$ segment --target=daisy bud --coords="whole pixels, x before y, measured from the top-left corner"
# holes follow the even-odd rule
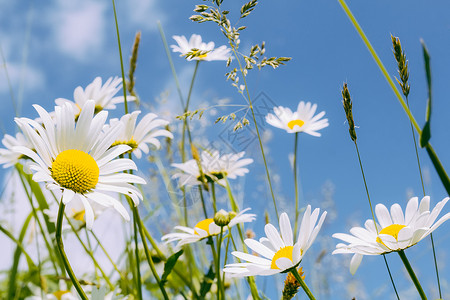
[[[352,103],[348,89],[346,83],[344,83],[342,93],[343,100],[343,104],[347,119],[349,126],[349,131],[351,139],[352,139],[355,143],[357,138],[355,128],[352,112]]]
[[[230,214],[225,211],[226,210],[221,209],[215,214],[214,219],[214,223],[218,226],[222,227],[226,226],[230,223],[231,217],[230,219]]]
[[[282,294],[282,299],[285,300],[289,300],[293,298],[297,293],[300,286],[300,284],[296,279],[292,273],[288,273],[287,277],[284,284],[284,288]],[[302,267],[300,267],[298,271],[302,279],[305,279],[305,276],[301,276],[303,275]]]

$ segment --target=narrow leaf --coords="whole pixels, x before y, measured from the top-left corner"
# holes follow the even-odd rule
[[[428,96],[426,116],[426,121],[421,133],[420,138],[420,147],[424,147],[428,144],[431,137],[431,130],[430,126],[431,116],[432,103],[431,82],[431,77],[430,58],[429,53],[425,44],[423,40],[421,40],[421,41],[423,52],[425,67],[426,75],[428,90]]]
[[[206,295],[209,291],[211,287],[215,277],[215,274],[213,270],[213,266],[211,265],[208,271],[208,272],[204,277],[200,287],[200,292],[199,299],[204,299]]]
[[[171,272],[175,265],[179,257],[183,254],[183,250],[180,250],[169,257],[166,262],[164,266],[164,271],[161,278],[161,283],[164,285],[167,280],[167,278]]]

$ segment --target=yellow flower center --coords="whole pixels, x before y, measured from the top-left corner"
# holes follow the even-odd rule
[[[59,300],[61,300],[62,296],[65,294],[69,293],[69,291],[57,291],[52,294]]]
[[[277,260],[283,257],[287,258],[293,262],[292,256],[293,254],[293,246],[287,246],[282,248],[276,252],[272,259],[271,265],[271,269],[279,269],[276,263]]]
[[[406,227],[406,225],[392,224],[382,229],[379,233],[380,234],[385,234],[393,236],[398,242],[398,237],[399,231],[405,227]],[[384,245],[384,244],[380,238],[378,236],[376,240],[376,241]]]
[[[110,148],[111,148],[117,145],[127,145],[132,148],[131,149],[125,153],[130,153],[134,151],[137,147],[138,149],[138,144],[134,138],[132,137],[131,139],[127,141],[125,140],[117,140],[112,144]]]
[[[210,224],[214,222],[214,219],[212,218],[208,218],[210,219],[206,219],[199,222],[195,225],[195,228],[198,228],[203,230],[207,232],[208,235],[210,235],[209,228]],[[198,232],[194,230],[195,234],[199,235],[199,233]]]
[[[303,120],[297,119],[296,120],[292,120],[287,123],[288,127],[292,130],[294,127],[296,125],[300,127],[301,127],[306,123]]]
[[[51,175],[56,182],[63,187],[78,193],[84,193],[96,187],[99,177],[99,168],[93,157],[83,151],[72,149],[70,150],[66,150],[60,153],[52,163],[51,171]]]

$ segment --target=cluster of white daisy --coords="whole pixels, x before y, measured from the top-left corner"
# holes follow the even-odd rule
[[[128,212],[114,194],[121,194],[131,198],[136,206],[142,198],[142,194],[135,184],[146,184],[144,179],[128,171],[137,170],[136,164],[124,154],[132,152],[140,159],[141,152],[149,153],[149,145],[159,149],[160,145],[158,137],[174,138],[171,132],[160,127],[167,125],[168,121],[162,120],[155,114],[149,113],[136,125],[139,110],[125,115],[120,120],[112,119],[108,122],[108,113],[105,109],[116,109],[115,105],[124,101],[124,96],[115,96],[121,89],[121,78],[110,78],[102,85],[102,78],[98,77],[85,88],[77,87],[74,92],[74,100],[57,98],[54,112],[49,112],[38,105],[33,105],[40,117],[36,119],[24,118],[16,118],[15,121],[21,131],[14,137],[6,134],[2,142],[6,148],[0,150],[0,162],[6,167],[14,165],[21,160],[25,160],[25,164],[33,173],[33,181],[43,182],[48,189],[61,192],[61,200],[65,205],[75,199],[83,204],[87,228],[91,229],[96,215],[92,203],[105,207],[112,207],[126,220],[130,219]]]

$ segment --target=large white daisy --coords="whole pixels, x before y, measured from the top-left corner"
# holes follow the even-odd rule
[[[317,108],[317,104],[313,104],[310,102],[306,103],[302,101],[298,105],[297,110],[293,112],[289,108],[281,106],[275,107],[273,109],[275,114],[269,113],[265,118],[268,123],[273,126],[285,130],[289,133],[303,132],[318,137],[322,135],[317,131],[329,126],[328,119],[321,119],[326,113],[323,111],[314,116]]]
[[[349,244],[338,243],[332,254],[354,254],[350,264],[350,271],[353,275],[359,266],[364,255],[377,255],[405,249],[414,245],[434,231],[444,222],[450,218],[450,213],[448,213],[435,222],[441,211],[449,199],[448,197],[436,204],[432,211],[430,211],[430,197],[426,196],[419,202],[417,197],[411,198],[408,202],[404,214],[399,204],[395,204],[391,206],[390,212],[383,204],[379,204],[375,207],[375,211],[378,222],[375,227],[373,220],[369,218],[365,223],[365,227],[354,227],[350,229],[350,234],[339,233],[333,234],[333,237],[341,240]]]
[[[199,52],[201,55],[191,58],[187,57],[187,60],[202,60],[206,61],[227,60],[230,56],[231,49],[223,45],[217,48],[214,48],[215,46],[214,42],[204,43],[200,35],[193,34],[188,41],[185,36],[178,36],[174,35],[173,37],[177,43],[177,45],[171,45],[173,52],[178,52],[182,54],[179,56],[184,56],[189,53],[194,52]]]
[[[286,213],[282,213],[279,220],[281,235],[272,224],[265,225],[266,238],[262,238],[258,241],[251,239],[245,239],[245,244],[259,256],[237,251],[231,253],[236,257],[248,261],[245,263],[238,263],[226,265],[223,271],[229,273],[233,276],[243,276],[270,275],[287,271],[298,266],[306,252],[313,243],[319,232],[326,216],[327,212],[323,212],[318,222],[317,222],[319,215],[320,209],[315,209],[311,214],[311,206],[308,205],[302,220],[298,237],[294,245],[292,228],[288,217]]]
[[[102,77],[96,77],[93,82],[88,85],[84,90],[80,85],[74,90],[73,101],[63,98],[59,98],[55,100],[55,103],[60,106],[64,105],[65,103],[69,103],[73,107],[74,115],[78,117],[81,109],[88,100],[92,100],[95,101],[95,112],[98,112],[104,109],[116,109],[116,104],[124,102],[124,96],[114,96],[122,89],[122,78],[115,77],[111,77],[102,85]],[[134,101],[136,97],[128,96],[126,101]]]
[[[10,135],[6,134],[2,140],[2,142],[5,147],[6,148],[0,149],[0,164],[3,164],[5,168],[12,166],[19,162],[20,159],[25,157],[21,152],[14,151],[14,147],[21,146],[32,148],[33,146],[27,138],[21,133],[17,133],[15,137]]]
[[[159,127],[169,125],[168,121],[161,119],[159,119],[157,115],[153,113],[149,113],[144,116],[137,126],[136,125],[137,118],[141,111],[134,111],[133,113],[122,116],[121,119],[111,119],[110,126],[114,126],[118,122],[124,123],[123,124],[122,128],[118,135],[116,140],[113,145],[124,144],[130,146],[133,153],[137,158],[141,158],[143,152],[148,155],[149,149],[148,144],[152,145],[158,149],[159,149],[161,145],[157,137],[164,137],[173,138],[173,134],[165,129],[157,128]]]
[[[178,241],[176,248],[180,247],[183,245],[196,242],[206,238],[220,234],[221,230],[220,226],[216,225],[213,218],[209,218],[201,221],[196,224],[193,228],[182,226],[176,226],[173,228],[182,232],[169,233],[160,238],[167,243]],[[224,232],[228,229],[238,224],[247,222],[251,222],[256,219],[256,214],[245,214],[246,210],[247,211],[251,209],[249,208],[243,210],[236,215],[232,218],[227,226],[223,227]]]
[[[129,196],[137,206],[142,196],[139,190],[129,183],[146,184],[143,179],[135,175],[123,173],[123,171],[137,168],[134,162],[128,159],[114,159],[131,149],[126,145],[111,146],[116,139],[118,133],[123,125],[119,123],[102,133],[102,129],[105,123],[108,113],[103,111],[94,116],[95,104],[94,100],[89,100],[83,106],[76,125],[73,117],[74,113],[72,106],[68,104],[55,107],[55,116],[53,120],[47,111],[38,105],[34,105],[44,125],[23,117],[14,119],[19,127],[32,144],[36,152],[27,147],[21,146],[14,147],[13,150],[29,157],[34,161],[29,168],[34,171],[33,180],[37,182],[45,182],[48,189],[62,191],[62,200],[65,205],[77,196],[82,202],[85,209],[87,227],[91,230],[94,220],[94,214],[89,201],[93,201],[107,207],[113,207],[127,220],[131,219],[126,210],[118,200],[110,195],[111,191]]]
[[[250,171],[245,167],[253,162],[253,159],[247,158],[243,158],[246,152],[242,152],[235,154],[228,154],[220,155],[218,151],[203,151],[200,158],[202,171],[207,182],[216,182],[222,185],[225,185],[225,178],[235,179],[239,176],[243,176]],[[171,165],[183,171],[175,174],[174,174],[172,178],[179,179],[179,186],[190,185],[197,185],[203,183],[201,178],[198,164],[196,160],[189,160],[184,163],[173,164]]]

